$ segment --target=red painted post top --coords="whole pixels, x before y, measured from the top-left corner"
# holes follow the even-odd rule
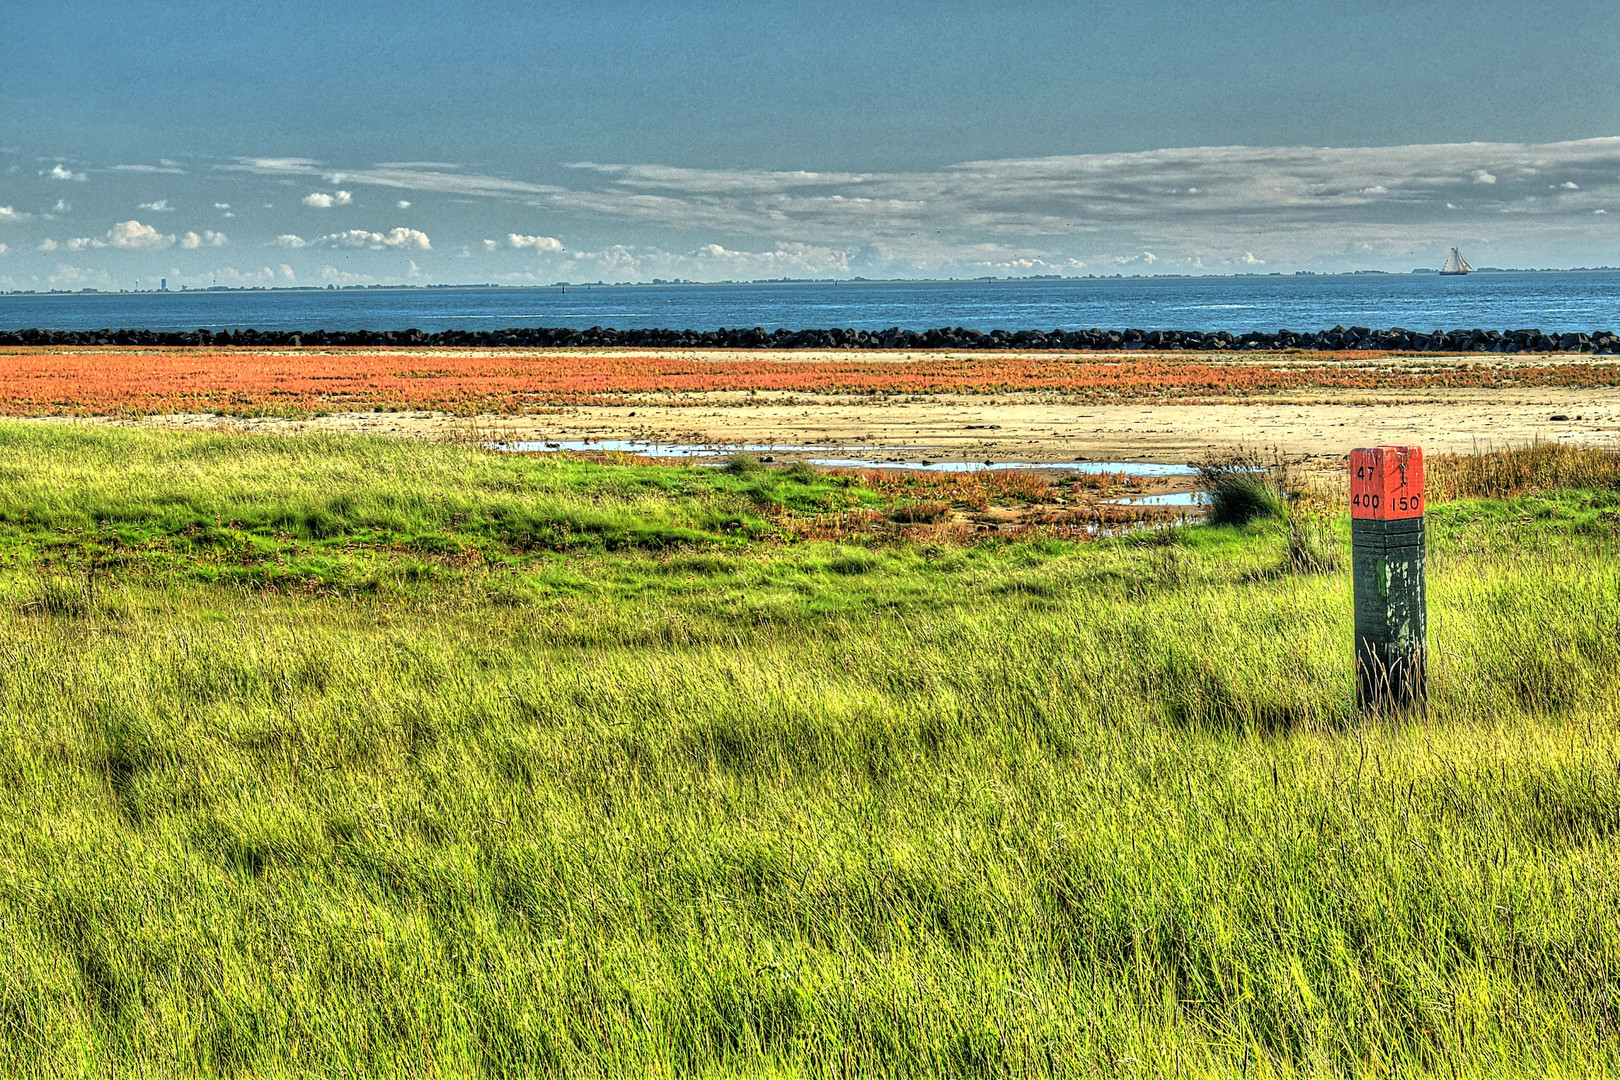
[[[1382,446],[1352,450],[1350,457],[1352,517],[1357,518],[1384,520],[1421,517],[1424,511],[1424,473],[1421,447],[1415,446]]]

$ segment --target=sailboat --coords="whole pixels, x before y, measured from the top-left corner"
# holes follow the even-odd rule
[[[1442,275],[1455,276],[1468,274],[1473,268],[1467,261],[1462,258],[1457,247],[1452,247],[1448,258],[1443,268],[1438,272]]]

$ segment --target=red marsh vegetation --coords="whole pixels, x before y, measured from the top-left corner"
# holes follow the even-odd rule
[[[1253,358],[1168,353],[1127,356],[1048,352],[979,354],[937,353],[812,359],[718,353],[711,357],[622,351],[534,350],[517,353],[458,353],[315,350],[179,349],[166,351],[131,348],[68,349],[0,348],[0,415],[91,415],[205,412],[239,415],[287,415],[382,408],[519,413],[556,405],[612,403],[649,395],[672,397],[709,392],[800,392],[818,394],[982,394],[1047,390],[1089,401],[1236,396],[1304,389],[1418,389],[1435,387],[1620,386],[1620,365],[1585,361],[1549,363],[1536,357],[1517,367],[1456,357],[1424,356],[1421,368],[1376,352]]]

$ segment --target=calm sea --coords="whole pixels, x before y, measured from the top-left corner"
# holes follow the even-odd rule
[[[714,330],[720,327],[910,329],[961,326],[981,330],[1121,328],[1243,331],[1322,330],[1337,324],[1418,330],[1538,328],[1558,332],[1620,329],[1620,272],[1514,272],[1445,277],[1433,274],[1011,281],[635,286],[544,288],[486,288],[26,295],[0,295],[0,330],[134,328],[162,331],[243,329],[278,330],[500,329],[517,325]]]

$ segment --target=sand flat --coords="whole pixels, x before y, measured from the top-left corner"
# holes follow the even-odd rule
[[[663,443],[735,443],[915,448],[902,457],[950,460],[1047,462],[1069,460],[1185,461],[1208,452],[1241,445],[1321,458],[1341,456],[1357,445],[1414,441],[1437,453],[1560,439],[1620,449],[1620,386],[1391,389],[1313,387],[1242,397],[1159,397],[1093,403],[1050,390],[974,395],[866,395],[776,391],[625,395],[617,405],[564,405],[523,416],[485,414],[470,419],[439,412],[339,412],[307,419],[223,418],[209,414],[148,417],[134,422],[85,417],[79,421],[193,427],[227,424],[251,430],[346,430],[425,438],[465,437],[474,432],[511,440],[647,439]],[[1425,355],[1364,358],[1345,362],[1415,372],[1450,366],[1510,367],[1593,362],[1578,355]],[[940,354],[797,351],[669,350],[670,355],[706,360],[805,361],[834,358],[902,362]],[[1313,355],[1175,353],[1176,360],[1233,364],[1322,366],[1332,358]],[[1080,354],[1097,360],[1109,354]]]

